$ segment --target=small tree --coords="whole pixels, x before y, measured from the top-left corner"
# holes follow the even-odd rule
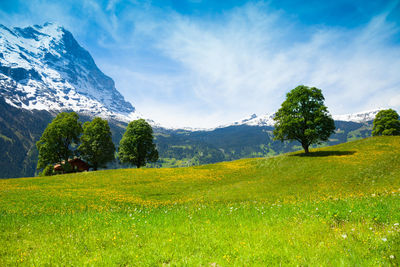
[[[61,165],[64,173],[70,170],[68,162],[68,159],[75,154],[75,148],[79,141],[79,136],[83,130],[80,122],[78,122],[78,116],[75,112],[69,113],[64,112],[57,115],[55,119],[50,123],[48,125],[40,139],[36,144],[39,153],[37,169],[43,169],[49,165],[53,165],[57,163]]]
[[[83,126],[83,133],[80,139],[81,145],[77,148],[82,158],[85,160],[96,170],[100,167],[106,167],[107,163],[114,160],[115,147],[112,141],[112,134],[109,125],[107,121],[100,118],[95,118],[90,122],[85,122]]]
[[[143,119],[139,119],[129,123],[125,132],[120,142],[119,146],[119,150],[118,157],[122,163],[129,163],[134,165],[138,168],[146,165],[146,162],[154,162],[158,160],[158,152],[155,145],[153,141],[153,131],[151,126]]]
[[[382,110],[378,112],[373,122],[373,129],[372,134],[373,136],[386,135],[400,135],[400,125],[399,116],[397,112],[395,110],[391,109],[386,109],[388,110]]]
[[[55,174],[54,170],[54,166],[52,165],[47,165],[43,170],[43,171],[39,173],[39,176],[51,176]]]
[[[328,111],[326,106],[324,104],[324,98],[320,89],[314,87],[310,88],[306,86],[301,85],[287,93],[286,100],[282,103],[281,107],[275,115],[274,120],[276,121],[274,130],[275,140],[279,140],[283,142],[285,140],[296,140],[301,143],[305,153],[309,153],[309,145],[319,143],[322,141],[327,141],[330,135],[334,132],[335,128],[334,122]]]

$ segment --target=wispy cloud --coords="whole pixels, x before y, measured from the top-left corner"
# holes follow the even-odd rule
[[[191,80],[193,90],[197,98],[229,112],[240,113],[236,109],[259,112],[272,112],[278,108],[286,92],[300,84],[320,87],[326,95],[327,103],[333,113],[352,112],[387,105],[395,92],[399,90],[400,78],[397,74],[400,70],[400,46],[391,42],[391,37],[399,33],[399,28],[395,25],[387,22],[385,14],[375,17],[365,26],[350,30],[322,27],[307,29],[286,21],[279,13],[268,13],[268,9],[262,8],[258,5],[249,4],[228,14],[225,22],[213,25],[178,17],[168,25],[170,32],[166,39],[160,40],[160,48],[164,53],[182,64],[182,69],[188,72],[186,77]]]

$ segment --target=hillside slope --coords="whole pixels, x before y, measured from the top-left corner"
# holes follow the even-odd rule
[[[265,159],[248,159],[203,166],[173,169],[123,169],[44,177],[0,180],[0,239],[2,243],[0,250],[0,266],[60,265],[141,266],[369,266],[399,266],[400,260],[400,137],[379,137],[365,139],[312,151],[311,155],[306,157],[300,152],[282,155]]]
[[[14,191],[18,199],[20,190],[27,189],[34,187],[38,190],[27,190],[25,197],[37,196],[39,192],[46,192],[46,203],[53,203],[55,198],[63,198],[72,200],[71,205],[76,205],[75,200],[89,198],[95,201],[107,202],[111,205],[114,201],[140,205],[142,202],[167,203],[193,201],[233,201],[260,200],[272,202],[281,201],[311,200],[324,199],[330,197],[338,198],[354,196],[359,194],[382,193],[393,190],[398,191],[400,187],[400,137],[375,137],[324,148],[313,150],[309,157],[300,152],[291,153],[269,158],[247,159],[201,166],[175,169],[164,168],[160,169],[128,169],[110,170],[35,178],[13,179],[1,181],[2,188],[8,188],[7,195],[11,199]],[[10,189],[15,186],[19,189],[15,191]]]
[[[38,154],[35,144],[39,139],[47,125],[52,120],[53,115],[46,111],[32,111],[16,108],[9,105],[0,97],[0,178],[10,178],[28,176],[33,176],[35,172]]]

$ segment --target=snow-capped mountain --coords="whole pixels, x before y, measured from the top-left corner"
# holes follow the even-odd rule
[[[251,126],[269,126],[273,127],[275,123],[274,119],[274,114],[268,114],[260,115],[252,114],[252,115],[243,119],[230,124],[222,125],[216,128],[222,128],[232,126],[246,125]],[[374,120],[376,115],[382,108],[378,109],[356,113],[340,115],[334,115],[332,116],[335,121],[342,121],[362,123],[369,121]],[[211,130],[210,128],[206,130]]]
[[[169,129],[176,130],[180,129],[193,132],[198,131],[212,131],[218,129],[235,126],[239,126],[243,125],[265,127],[265,126],[274,127],[275,122],[273,119],[275,114],[268,113],[260,116],[253,114],[243,119],[228,124],[224,124],[217,127],[211,128],[198,128],[184,127],[186,128],[178,127],[169,127]],[[375,117],[378,112],[384,108],[376,109],[373,110],[356,113],[340,115],[334,115],[332,116],[335,121],[342,121],[351,122],[362,123],[374,120]]]
[[[128,102],[123,97],[115,88],[114,81],[99,70],[90,54],[78,44],[71,33],[59,25],[51,23],[47,23],[41,26],[37,25],[31,27],[21,28],[16,27],[10,29],[0,24],[0,94],[9,105],[30,110],[43,110],[54,111],[71,110],[88,115],[105,117],[128,121],[138,117],[134,107]]]
[[[383,108],[378,108],[380,109],[375,109],[373,110],[356,113],[350,114],[339,115],[335,115],[334,114],[333,119],[339,121],[344,121],[361,123],[374,120],[377,113],[381,110],[383,110]]]
[[[274,114],[266,114],[258,116],[259,115],[254,114],[250,115],[250,116],[235,122],[228,124],[222,125],[216,128],[222,128],[226,127],[243,125],[254,126],[274,126],[274,119],[273,121]]]

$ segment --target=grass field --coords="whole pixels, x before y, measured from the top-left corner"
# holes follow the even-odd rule
[[[400,259],[400,137],[375,137],[315,150],[307,158],[300,152],[263,159],[248,159],[196,167],[173,169],[130,169],[101,171],[48,177],[0,180],[0,266],[19,265],[84,265],[181,266],[264,266],[275,265],[294,266],[298,265],[349,266],[399,266]]]

